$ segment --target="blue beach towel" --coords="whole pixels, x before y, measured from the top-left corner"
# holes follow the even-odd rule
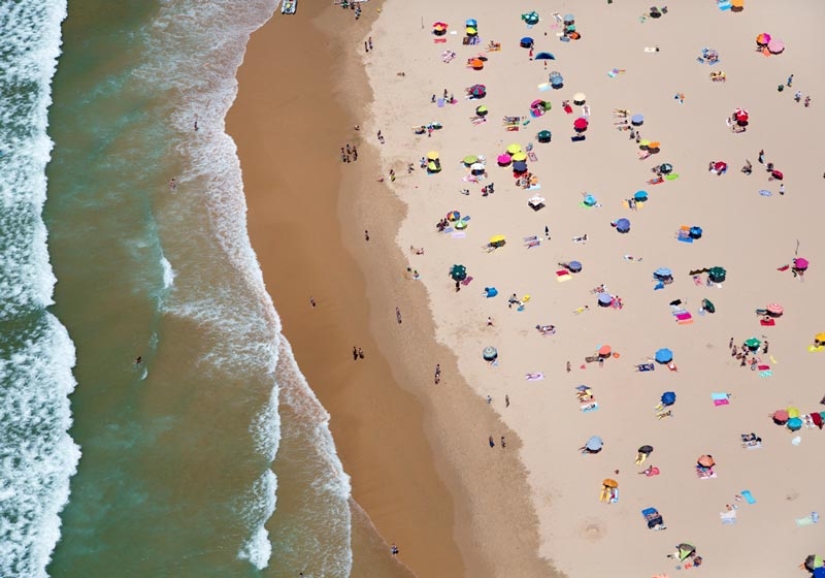
[[[754,498],[749,490],[746,490],[741,492],[742,497],[745,499],[747,503],[752,505],[756,503],[756,499]]]

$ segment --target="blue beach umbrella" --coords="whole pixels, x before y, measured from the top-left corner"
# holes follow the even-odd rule
[[[540,52],[533,58],[536,60],[556,60],[555,56],[551,53],[547,52]]]
[[[631,118],[631,123],[635,126],[639,126],[643,125],[644,121],[644,116],[641,114],[634,114]]]
[[[603,445],[603,440],[598,436],[593,436],[588,439],[585,445],[585,448],[590,451],[598,451],[602,449]]]
[[[664,279],[672,277],[672,271],[670,268],[662,267],[657,269],[654,273],[655,277]]]
[[[689,230],[689,236],[694,239],[699,239],[702,237],[703,233],[703,229],[700,227],[696,226],[692,226]]]
[[[625,233],[629,232],[630,228],[630,221],[625,218],[621,218],[616,221],[616,227],[617,231],[621,233]]]
[[[586,206],[591,207],[596,205],[597,201],[596,197],[589,193],[584,196],[583,202]]]
[[[634,195],[634,200],[638,202],[646,202],[648,199],[648,193],[643,190],[639,190],[641,191],[637,191]]]
[[[521,161],[513,163],[512,168],[515,173],[523,173],[527,171],[527,163],[523,161]]]
[[[465,25],[467,27],[478,28],[477,21],[474,19],[470,19],[466,20]]]
[[[520,41],[520,46],[523,48],[531,48],[534,44],[534,39],[530,37],[523,37]]]
[[[663,348],[658,350],[655,354],[655,361],[659,363],[664,364],[671,362],[673,359],[673,352],[669,349]]]
[[[674,404],[676,400],[676,396],[675,392],[670,391],[663,393],[660,399],[662,405],[666,407],[670,406]]]
[[[601,292],[603,293],[599,293],[597,297],[599,305],[605,307],[609,306],[613,301],[613,296],[606,292]]]
[[[577,273],[581,271],[582,269],[582,264],[578,261],[570,261],[567,265],[568,270],[573,273]]]
[[[573,14],[566,14],[563,18],[563,23],[566,24],[571,24],[575,22],[575,18]]]

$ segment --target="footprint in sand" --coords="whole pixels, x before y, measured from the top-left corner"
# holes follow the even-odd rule
[[[600,541],[604,536],[606,532],[605,528],[598,522],[593,520],[587,520],[580,528],[580,533],[582,537],[593,543]]]

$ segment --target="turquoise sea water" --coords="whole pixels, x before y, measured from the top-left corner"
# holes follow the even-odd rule
[[[236,94],[235,74],[250,33],[272,16],[277,0],[87,1],[67,4],[65,0],[31,0],[0,7],[0,26],[7,34],[0,52],[0,70],[5,76],[0,114],[0,246],[1,334],[0,351],[0,575],[21,577],[212,576],[349,576],[353,563],[353,528],[349,481],[337,457],[327,425],[328,417],[301,375],[268,294],[246,232],[244,191],[234,144],[224,131],[224,117]]]

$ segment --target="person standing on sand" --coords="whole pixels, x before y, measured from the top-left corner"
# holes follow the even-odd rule
[[[502,449],[506,448],[505,436],[501,436],[500,441]]]
[[[570,373],[571,371],[571,363],[572,362],[568,361],[566,363],[566,369],[567,373]]]
[[[784,183],[781,183],[779,189],[779,194],[783,196],[784,196],[785,192],[785,187]]]
[[[312,308],[315,308],[316,306],[316,302],[314,298],[311,295],[309,300]]]
[[[359,359],[363,360],[365,357],[365,355],[362,349],[359,347],[357,352],[358,356]]]
[[[490,448],[494,448],[495,447],[495,443],[492,435],[490,435],[488,441]]]
[[[758,154],[758,161],[760,164],[764,164],[765,160],[764,154],[764,150],[760,150]]]
[[[366,230],[364,231],[365,241],[369,242],[370,238],[368,230]]]
[[[402,316],[399,307],[396,307],[395,310],[397,321],[398,325],[402,324]]]
[[[434,375],[434,382],[436,385],[440,383],[441,371],[440,364],[436,364]]]
[[[792,87],[792,83],[794,76],[794,74],[791,74],[788,78],[786,83],[789,88]]]
[[[509,395],[505,395],[505,407],[509,407],[510,406],[510,402]]]
[[[729,343],[729,349],[732,349],[734,345],[734,337],[731,337]]]
[[[763,354],[768,354],[769,348],[769,343],[766,339],[763,344],[763,351],[762,349]]]
[[[358,348],[357,350],[356,346],[353,346],[352,351],[354,361],[357,361],[359,357],[358,352]]]

